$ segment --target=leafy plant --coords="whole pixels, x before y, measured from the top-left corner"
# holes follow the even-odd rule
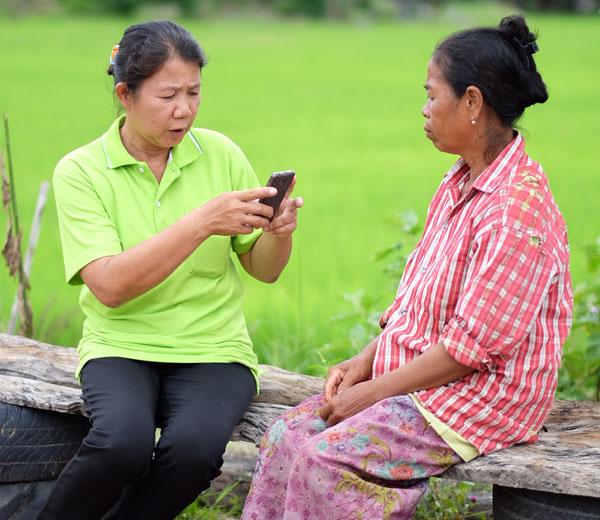
[[[585,246],[584,250],[587,262],[588,275],[585,281],[574,288],[574,306],[572,331],[563,349],[562,364],[559,373],[558,395],[563,398],[600,400],[600,236],[594,243]]]
[[[21,321],[19,334],[24,336],[31,337],[33,333],[33,314],[28,294],[29,288],[29,281],[24,266],[24,262],[21,252],[22,232],[19,222],[19,213],[16,199],[11,146],[9,134],[8,117],[4,113],[4,129],[7,164],[5,165],[2,155],[0,153],[0,179],[2,190],[2,204],[7,214],[7,230],[6,239],[2,250],[2,254],[9,269],[9,274],[18,281],[18,310]]]
[[[400,281],[408,257],[404,254],[407,250],[406,245],[409,246],[408,251],[410,252],[414,247],[422,229],[419,223],[417,214],[412,210],[407,210],[395,214],[389,219],[389,223],[394,226],[399,228],[400,234],[400,240],[376,252],[373,258],[374,261],[379,261],[388,260],[383,268],[383,272],[396,284]]]
[[[380,298],[373,295],[364,288],[351,293],[342,293],[345,308],[330,318],[333,325],[340,325],[338,328],[345,332],[326,343],[319,348],[314,350],[313,355],[319,360],[312,367],[315,373],[322,376],[326,374],[328,367],[351,357],[360,352],[373,337],[378,334],[380,329],[378,323],[381,312],[379,305]]]
[[[327,367],[349,358],[361,351],[370,340],[380,332],[379,320],[385,305],[391,303],[383,301],[384,288],[363,289],[363,288],[353,292],[342,294],[344,308],[331,317],[331,324],[346,332],[312,352],[319,359],[312,367],[314,372],[320,375],[325,375]],[[412,249],[421,230],[416,212],[409,210],[394,214],[387,223],[398,229],[400,239],[391,245],[376,252],[373,257],[374,262],[385,262],[382,271],[390,280],[392,284],[397,285],[402,275],[407,259],[406,251],[408,246]]]
[[[228,517],[237,518],[241,516],[244,503],[244,498],[235,493],[235,489],[239,483],[235,482],[218,492],[209,490],[199,495],[195,502],[191,504],[181,513],[176,518],[176,520],[223,520]]]
[[[415,520],[485,520],[488,516],[489,511],[481,510],[478,497],[475,492],[481,493],[481,487],[471,482],[450,482],[437,478],[431,478],[429,482],[429,489],[419,504],[416,511]]]

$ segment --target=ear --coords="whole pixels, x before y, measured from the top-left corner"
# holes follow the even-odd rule
[[[115,85],[115,92],[121,103],[124,108],[128,109],[132,102],[133,94],[128,88],[126,82],[120,82]]]
[[[463,97],[469,114],[472,119],[478,119],[483,111],[484,106],[484,102],[483,95],[478,87],[471,85],[466,89]]]

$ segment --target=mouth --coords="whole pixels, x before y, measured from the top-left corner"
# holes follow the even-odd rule
[[[424,125],[423,128],[427,137],[429,137],[433,134],[432,133],[430,129],[427,125]]]
[[[170,133],[177,136],[182,136],[187,130],[187,128],[181,128],[177,129],[173,129],[169,130]]]

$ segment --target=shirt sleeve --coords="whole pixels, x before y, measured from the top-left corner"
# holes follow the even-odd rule
[[[231,176],[233,189],[237,191],[255,188],[260,186],[258,179],[251,165],[243,152],[237,145],[233,144],[231,162]],[[248,252],[262,233],[262,229],[255,229],[251,234],[237,235],[232,237],[232,249],[238,254],[242,254]]]
[[[79,285],[84,284],[79,274],[80,270],[92,261],[105,256],[113,256],[122,252],[122,245],[116,227],[107,212],[99,196],[90,180],[76,163],[68,159],[63,159],[56,167],[53,178],[53,185],[59,225],[66,279],[69,285]]]
[[[455,314],[445,326],[440,339],[448,352],[457,362],[478,370],[493,369],[496,359],[510,358],[526,338],[549,291],[553,277],[558,273],[554,261],[547,253],[539,239],[507,226],[502,226],[485,233],[474,241],[472,247],[475,251],[470,261],[461,295],[457,303]]]

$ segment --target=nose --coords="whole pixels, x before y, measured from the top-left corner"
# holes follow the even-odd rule
[[[176,106],[173,115],[176,119],[189,117],[193,112],[192,108],[188,102],[184,100],[179,102]]]
[[[429,104],[427,101],[422,108],[421,111],[422,115],[426,118],[429,119],[430,115]]]

